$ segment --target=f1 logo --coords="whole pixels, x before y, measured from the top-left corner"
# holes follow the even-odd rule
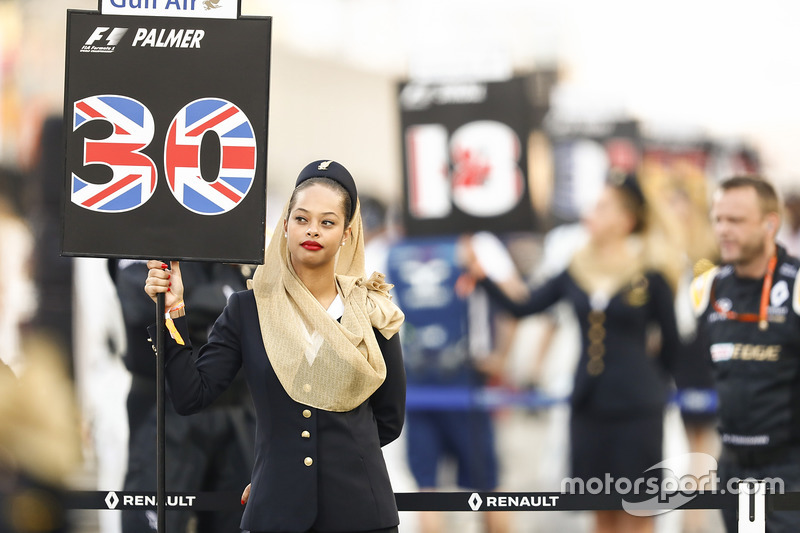
[[[100,40],[105,38],[109,46],[116,46],[129,28],[119,28],[97,27],[84,45],[91,45]],[[106,36],[107,30],[111,30],[109,34]]]

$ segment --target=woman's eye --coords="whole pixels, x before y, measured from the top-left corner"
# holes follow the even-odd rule
[[[305,218],[300,216],[296,216],[298,217],[295,217],[295,221],[298,222],[305,222]]]
[[[334,222],[329,220],[324,220],[322,223],[325,225],[329,226],[333,226],[334,224]]]

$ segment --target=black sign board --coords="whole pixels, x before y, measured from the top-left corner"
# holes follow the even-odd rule
[[[402,84],[399,89],[404,161],[405,201],[404,205],[405,229],[408,235],[440,235],[485,230],[498,232],[531,230],[535,223],[527,178],[528,156],[528,136],[536,124],[532,78],[515,78],[504,82],[471,82],[440,84],[412,82]]]
[[[271,19],[267,17],[230,19],[151,17],[99,14],[95,12],[68,11],[65,94],[65,126],[66,164],[62,255],[73,256],[144,258],[168,258],[261,264],[264,255],[266,203],[266,167]]]

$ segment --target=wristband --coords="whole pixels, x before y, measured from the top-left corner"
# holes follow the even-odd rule
[[[185,312],[178,314],[174,316],[172,314],[185,309],[185,301],[180,301],[174,306],[169,309],[165,314],[165,318],[176,318],[185,314]]]

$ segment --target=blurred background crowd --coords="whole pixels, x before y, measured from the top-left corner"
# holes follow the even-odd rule
[[[385,450],[395,491],[454,490],[558,491],[569,472],[568,413],[581,332],[569,308],[556,305],[544,314],[512,320],[479,292],[460,292],[459,239],[472,234],[475,252],[511,265],[510,293],[562,272],[586,237],[581,220],[599,198],[610,169],[634,173],[657,221],[648,234],[674,291],[679,332],[690,343],[693,320],[681,295],[698,262],[717,259],[708,218],[709,194],[718,181],[736,174],[764,174],[782,191],[786,209],[779,241],[794,255],[800,253],[800,189],[794,190],[799,165],[800,107],[796,103],[798,34],[791,25],[800,9],[785,3],[677,2],[506,0],[495,1],[351,0],[242,0],[243,15],[273,15],[269,140],[267,227],[272,227],[300,168],[309,161],[330,156],[348,166],[359,184],[368,248],[367,269],[386,272],[408,319],[403,335],[409,381],[407,434]],[[148,490],[154,412],[154,363],[144,330],[152,313],[142,290],[143,266],[135,261],[60,257],[60,218],[64,187],[62,110],[66,9],[97,9],[96,0],[0,0],[0,504],[0,531],[124,531],[119,511],[66,512],[57,505],[61,489]],[[174,443],[225,442],[187,453],[170,478],[188,490],[234,490],[247,481],[252,423],[246,397],[236,392],[206,418],[172,426]],[[585,513],[439,514],[402,513],[400,531],[590,531],[592,522]],[[664,420],[664,457],[718,449],[713,421],[713,394],[699,375],[695,386],[675,393]],[[187,307],[195,311],[200,341],[232,290],[243,288],[247,267],[197,264]],[[658,517],[658,532],[718,531],[721,526],[714,512],[680,512]],[[132,516],[125,532],[149,530],[153,516]],[[199,530],[210,521],[187,516],[177,527]]]

